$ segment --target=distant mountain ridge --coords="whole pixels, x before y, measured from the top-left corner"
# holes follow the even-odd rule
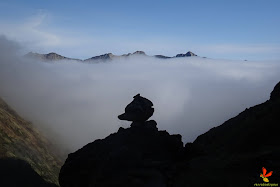
[[[70,60],[81,61],[83,60],[77,59],[76,59],[65,57],[56,53],[52,52],[47,54],[42,54],[30,52],[23,56],[23,57],[38,59],[45,61],[50,61],[65,60]]]
[[[130,53],[121,55],[115,55],[111,53],[101,54],[103,55],[94,56],[90,58],[84,60],[66,57],[53,52],[46,54],[42,54],[30,52],[25,55],[24,56],[24,57],[29,58],[36,59],[44,61],[52,62],[53,61],[67,60],[83,62],[89,63],[94,62],[103,62],[112,60],[125,58],[135,56],[140,56],[153,57],[161,59],[165,59],[183,57],[188,57],[197,56],[197,55],[190,51],[184,54],[178,54],[172,57],[161,55],[148,56],[144,51],[135,51],[134,53]]]

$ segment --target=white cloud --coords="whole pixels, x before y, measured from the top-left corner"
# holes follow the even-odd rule
[[[269,94],[274,86],[280,79],[280,62],[253,62],[217,60],[198,58],[182,58],[163,60],[152,58],[131,58],[127,60],[113,61],[112,63],[86,64],[66,62],[51,64],[40,62],[30,62],[19,59],[14,56],[15,44],[0,37],[0,95],[22,115],[46,131],[55,131],[54,139],[58,139],[73,150],[78,148],[98,138],[103,138],[116,131],[121,126],[128,127],[130,123],[122,122],[116,116],[123,113],[125,106],[132,101],[132,97],[138,93],[154,102],[155,113],[153,117],[158,123],[158,128],[166,130],[172,133],[179,133],[183,135],[184,141],[192,141],[200,134],[236,115],[246,108],[263,102],[269,98]]]
[[[27,19],[20,23],[1,23],[1,33],[9,38],[19,42],[23,44],[24,45],[28,45],[28,47],[53,47],[61,44],[62,42],[60,37],[54,33],[45,31],[40,27],[44,26],[44,22],[47,18],[47,14],[45,13],[41,13],[39,14],[38,14],[32,18]]]

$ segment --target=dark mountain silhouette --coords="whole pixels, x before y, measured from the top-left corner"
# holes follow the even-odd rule
[[[23,160],[19,162],[21,163],[25,162],[31,165],[32,169],[41,176],[45,180],[49,182],[58,184],[58,176],[59,170],[62,164],[62,160],[60,155],[56,153],[56,148],[41,134],[35,129],[31,123],[26,121],[22,118],[10,107],[0,98],[0,159],[11,158]],[[16,164],[15,161],[10,160],[11,165]],[[27,170],[31,172],[31,168]],[[15,177],[14,180],[18,180]]]
[[[81,62],[90,63],[106,62],[109,61],[116,59],[120,59],[129,57],[140,56],[153,57],[163,59],[175,58],[180,57],[185,57],[198,56],[190,51],[185,54],[177,54],[176,56],[172,57],[165,56],[163,55],[159,55],[149,56],[144,53],[146,52],[140,51],[135,51],[137,52],[120,55],[115,55],[111,53],[108,53],[92,57],[84,60],[71,58],[65,57],[56,53],[51,52],[53,53],[43,54],[35,53],[31,52],[25,55],[26,58],[28,58],[40,60],[48,62],[52,62],[62,60],[68,60]]]
[[[185,54],[177,54],[176,57],[185,57],[198,56],[190,51],[189,51]]]
[[[119,128],[118,132],[114,133],[102,140],[97,140],[85,146],[76,152],[69,155],[60,171],[59,180],[61,187],[88,186],[131,186],[135,187],[146,186],[166,186],[172,183],[171,178],[174,174],[174,163],[183,158],[183,144],[181,140],[181,135],[171,135],[165,131],[158,131],[156,121],[145,121],[150,117],[146,117],[146,112],[150,114],[152,103],[148,99],[141,97],[139,93],[134,98],[133,102],[126,107],[125,111],[129,119],[125,118],[123,120],[133,121],[129,129]],[[151,116],[152,114],[147,115]]]
[[[280,180],[280,143],[279,139],[280,105],[280,83],[278,83],[272,92],[269,100],[264,103],[245,110],[235,117],[201,135],[192,143],[187,143],[184,148],[181,139],[181,135],[171,135],[165,131],[158,131],[156,121],[138,121],[135,115],[144,115],[145,111],[149,111],[149,107],[143,99],[138,102],[132,102],[134,106],[125,111],[133,118],[128,118],[132,122],[131,127],[126,129],[120,128],[117,133],[113,133],[104,139],[95,141],[90,143],[74,153],[69,154],[67,159],[60,172],[59,180],[61,187],[92,186],[100,187],[115,186],[154,186],[163,187],[172,186],[176,187],[191,186],[254,186],[255,183],[264,183],[260,175],[263,166],[274,173],[269,179],[271,183],[278,183]]]
[[[189,168],[176,180],[181,181],[180,185],[201,186],[212,184],[216,186],[251,186],[255,183],[264,183],[260,175],[262,166],[275,173],[268,179],[273,183],[279,183],[280,179],[280,143],[279,139],[280,125],[280,83],[278,83],[272,92],[269,100],[263,103],[245,110],[235,117],[199,136],[193,143],[189,143],[185,146],[186,154],[189,158]],[[199,175],[193,175],[191,174],[199,172]]]

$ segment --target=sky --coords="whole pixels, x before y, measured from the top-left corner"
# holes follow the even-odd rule
[[[26,53],[30,51],[42,53],[56,52],[67,57],[86,59],[98,55],[110,52],[119,55],[143,49],[148,55],[155,55],[160,54],[170,56],[191,51],[200,56],[218,59],[247,60],[280,60],[280,23],[280,0],[274,0],[266,1],[262,0],[210,1],[206,0],[188,1],[175,0],[171,1],[147,0],[138,1],[134,0],[121,1],[109,0],[83,0],[79,1],[53,0],[24,0],[5,0],[0,2],[0,35],[4,35],[9,39],[17,42],[24,47],[21,53]]]

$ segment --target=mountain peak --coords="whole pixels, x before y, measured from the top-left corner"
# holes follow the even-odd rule
[[[197,55],[190,51],[184,54],[177,54],[176,56],[170,57],[162,55],[159,55],[149,56],[143,51],[135,51],[134,53],[130,53],[121,55],[115,55],[111,53],[107,53],[89,58],[84,60],[69,58],[58,54],[54,52],[51,52],[47,54],[42,54],[31,52],[30,52],[23,56],[25,57],[42,60],[45,61],[49,61],[68,60],[72,60],[84,62],[102,62],[109,61],[115,59],[120,59],[124,57],[127,57],[135,55],[139,55],[143,56],[152,57],[163,59],[173,58],[182,57],[186,57],[197,56]]]
[[[190,51],[189,51],[185,54],[177,54],[176,57],[186,57],[197,56],[197,55]]]
[[[144,51],[136,51],[132,54],[134,55],[136,54],[139,55],[146,55]]]
[[[53,52],[46,54],[43,56],[47,59],[52,60],[56,60],[67,59],[67,57],[65,57]]]
[[[37,59],[45,61],[50,61],[65,60],[74,60],[81,61],[77,59],[73,59],[71,58],[65,57],[54,52],[51,52],[46,54],[42,54],[30,52],[23,56],[29,58]]]
[[[93,60],[102,61],[111,60],[116,56],[111,53],[107,53],[102,55],[92,57],[88,59],[84,60],[85,61],[95,61]]]

